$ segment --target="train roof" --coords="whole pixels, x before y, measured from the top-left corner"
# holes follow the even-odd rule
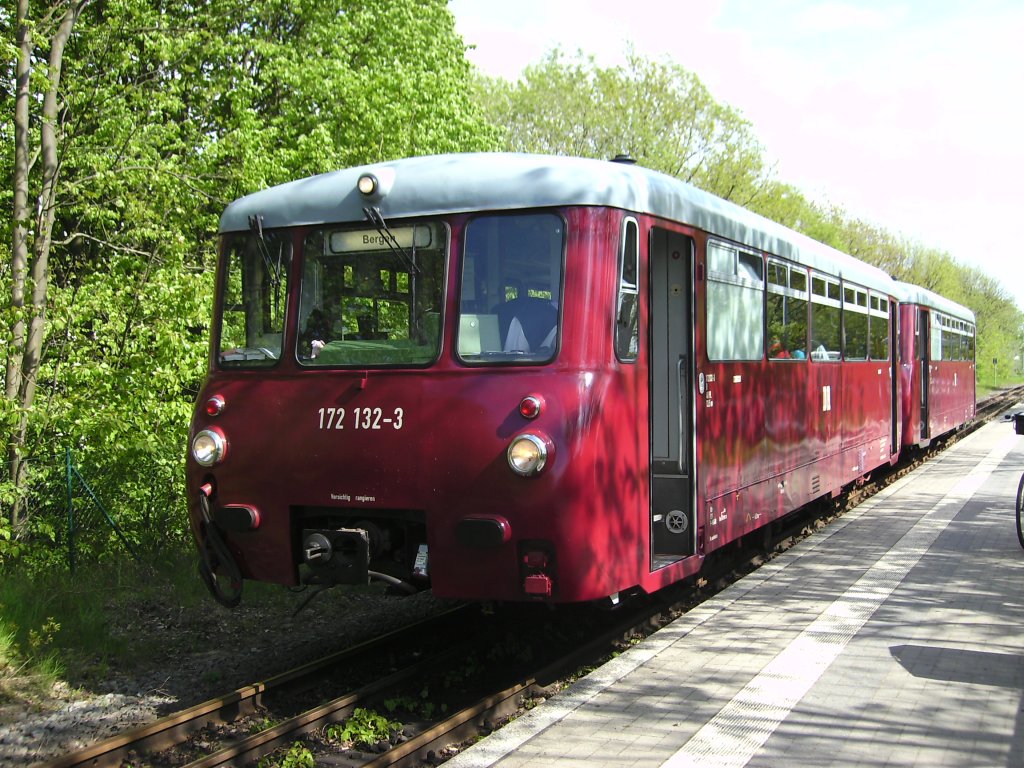
[[[375,203],[386,220],[482,211],[581,205],[607,206],[684,223],[721,237],[893,295],[898,295],[896,284],[884,271],[670,176],[633,164],[571,157],[500,153],[474,153],[415,157],[335,171],[269,188],[236,200],[222,213],[220,232],[246,231],[250,215],[262,215],[264,228],[365,221],[363,207]],[[358,179],[369,172],[385,180],[390,189],[379,199],[367,198],[357,190]]]
[[[972,310],[923,287],[899,281],[897,296],[902,303],[919,305],[927,307],[971,323],[975,323],[976,319]]]

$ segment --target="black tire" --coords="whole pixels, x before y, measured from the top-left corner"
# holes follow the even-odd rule
[[[1024,526],[1022,526],[1022,514],[1024,514],[1024,475],[1022,475],[1017,491],[1016,502],[1016,527],[1018,540],[1022,548],[1024,548]]]

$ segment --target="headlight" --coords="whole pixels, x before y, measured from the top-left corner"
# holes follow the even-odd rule
[[[507,457],[509,465],[513,471],[522,476],[531,476],[540,472],[544,467],[548,458],[548,446],[546,441],[536,435],[527,433],[517,436],[510,445],[507,451]]]
[[[378,200],[386,196],[392,187],[395,179],[395,172],[393,168],[387,167],[378,167],[372,172],[365,172],[357,179],[357,189],[365,197]]]
[[[211,429],[205,429],[196,434],[193,440],[191,449],[193,459],[202,466],[207,467],[213,466],[223,460],[227,449],[227,440],[219,430]]]

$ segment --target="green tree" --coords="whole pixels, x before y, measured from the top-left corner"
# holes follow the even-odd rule
[[[65,49],[85,0],[54,3],[39,22],[32,22],[28,0],[18,0],[13,18],[7,10],[0,17],[4,30],[14,32],[15,47],[5,46],[7,67],[14,58],[13,116],[4,134],[13,135],[12,192],[11,242],[7,294],[10,298],[5,315],[10,332],[6,339],[5,383],[3,421],[8,430],[6,453],[13,494],[6,494],[8,501],[7,523],[13,528],[21,521],[21,500],[17,493],[23,477],[29,415],[35,400],[45,329],[50,256],[61,167],[59,156],[61,141],[60,97]]]
[[[46,284],[18,265],[8,247],[17,241],[7,205],[0,213],[3,242],[3,332],[9,340],[31,313],[14,301],[15,275],[26,271],[26,287],[46,290],[24,302],[38,318],[37,382],[40,396],[30,403],[8,396],[3,401],[3,418],[23,419],[18,470],[0,473],[1,500],[8,526],[24,517],[16,502],[50,478],[40,475],[62,447],[74,446],[83,460],[118,478],[113,494],[134,511],[152,494],[152,478],[166,478],[163,504],[173,508],[192,403],[204,371],[217,220],[225,204],[237,196],[271,184],[348,165],[405,155],[491,148],[495,137],[468,94],[470,68],[445,0],[201,0],[184,4],[161,0],[40,3],[30,20],[28,0],[19,0],[25,26],[0,9],[2,83],[15,83],[20,49],[8,43],[22,26],[31,32],[28,126],[37,133],[50,125],[58,171],[46,177],[43,162],[28,166],[29,201],[50,200],[40,208],[53,218]],[[66,36],[60,80],[50,87],[55,68],[46,64],[57,21],[74,9],[74,32]],[[12,91],[0,90],[0,137],[12,136],[19,123]],[[16,156],[4,146],[0,156],[12,180]],[[45,114],[47,88],[53,91],[53,109]],[[0,195],[13,203],[14,187]],[[25,474],[25,467],[36,467],[37,478]],[[180,533],[184,516],[173,517]]]
[[[504,127],[503,147],[512,151],[570,155],[608,159],[624,152],[644,166],[659,170],[743,205],[749,205],[765,192],[770,174],[763,161],[763,151],[748,122],[736,110],[715,101],[696,75],[677,65],[654,62],[630,51],[626,65],[603,68],[581,53],[571,59],[557,48],[526,69],[521,80],[515,84],[480,76],[475,93],[493,124]]]

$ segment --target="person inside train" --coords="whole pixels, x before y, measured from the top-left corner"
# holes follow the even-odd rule
[[[778,336],[774,336],[769,347],[769,359],[791,359],[792,356],[786,347],[783,345]]]
[[[315,359],[326,344],[325,340],[329,333],[329,325],[326,317],[321,309],[315,308],[310,313],[307,319],[305,330],[299,338],[302,346],[301,350],[303,354]]]
[[[557,305],[552,301],[535,296],[530,296],[520,280],[512,278],[505,282],[516,291],[515,297],[499,306],[496,310],[502,335],[503,352],[522,353],[536,352],[554,345],[557,327]]]

